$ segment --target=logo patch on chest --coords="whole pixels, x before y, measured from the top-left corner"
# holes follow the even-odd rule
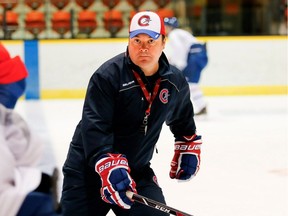
[[[159,94],[159,98],[162,103],[164,104],[168,103],[169,92],[168,89],[165,88],[161,90]]]

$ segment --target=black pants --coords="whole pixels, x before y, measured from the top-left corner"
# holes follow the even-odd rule
[[[97,173],[93,170],[94,174],[90,173],[84,178],[86,180],[86,184],[80,185],[75,184],[79,178],[83,177],[79,176],[79,172],[64,166],[63,170],[64,172],[64,182],[61,200],[61,204],[64,216],[105,216],[111,210],[118,216],[166,216],[169,215],[160,211],[135,202],[129,210],[122,209],[116,205],[112,205],[105,202],[101,199],[100,194],[101,181]],[[165,200],[162,191],[157,182],[156,177],[152,169],[148,165],[140,171],[132,171],[131,174],[136,183],[136,187],[138,194],[142,195],[160,202],[165,203]]]

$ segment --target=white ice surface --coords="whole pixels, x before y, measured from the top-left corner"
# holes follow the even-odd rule
[[[197,176],[188,182],[179,182],[168,177],[170,161],[173,155],[173,137],[168,128],[165,124],[157,146],[159,153],[154,155],[152,165],[166,197],[166,202],[170,206],[197,216],[288,216],[288,96],[238,96],[236,97],[207,97],[208,105],[208,115],[204,117],[195,117],[198,131],[203,137],[201,168]],[[56,163],[60,170],[64,162],[69,144],[76,125],[80,119],[81,115],[83,100],[20,100],[15,109],[35,128],[40,131],[47,144],[51,146],[54,151]],[[59,191],[61,191],[62,179],[62,173],[59,180]],[[109,215],[114,215],[111,211]]]

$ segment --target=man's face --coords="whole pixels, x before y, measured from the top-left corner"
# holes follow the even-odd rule
[[[160,57],[165,46],[165,41],[162,40],[162,36],[161,36],[156,40],[155,40],[148,35],[146,34],[140,34],[132,38],[129,38],[128,48],[130,57],[134,64],[138,65],[144,72],[146,68],[147,69],[152,68],[158,66],[158,61]]]

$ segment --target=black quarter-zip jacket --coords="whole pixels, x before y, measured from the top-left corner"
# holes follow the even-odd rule
[[[168,125],[176,140],[182,140],[184,136],[193,135],[196,131],[194,119],[193,107],[190,98],[190,94],[188,84],[182,72],[170,65],[164,53],[163,52],[159,60],[160,67],[157,73],[161,79],[160,86],[158,93],[152,104],[151,112],[148,118],[148,127],[146,135],[140,130],[148,104],[140,87],[132,71],[133,70],[138,73],[148,89],[150,84],[139,67],[133,64],[127,51],[114,57],[100,66],[92,76],[89,82],[83,108],[82,118],[76,128],[64,167],[72,167],[75,169],[84,170],[83,166],[87,166],[94,167],[98,157],[106,153],[120,153],[126,155],[129,165],[132,170],[140,169],[150,162],[164,122]],[[167,144],[167,148],[174,148],[173,141]]]

